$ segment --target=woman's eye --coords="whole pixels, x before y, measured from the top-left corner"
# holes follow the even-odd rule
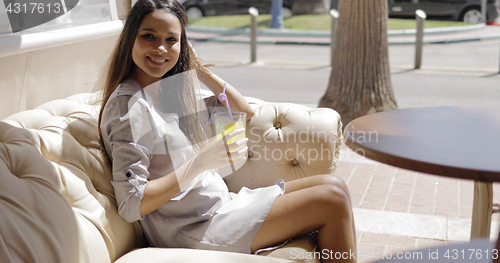
[[[146,34],[142,36],[145,38],[150,39],[154,39],[155,38],[154,35],[150,34]]]
[[[176,39],[172,37],[170,38],[168,38],[167,41],[172,42],[177,42],[177,39]]]

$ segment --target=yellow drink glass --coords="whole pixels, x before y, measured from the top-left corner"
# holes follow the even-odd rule
[[[246,130],[246,113],[242,112],[232,112],[232,119],[228,112],[215,113],[215,127],[217,135],[217,139],[220,140],[229,133],[238,129],[245,128]],[[234,137],[227,142],[227,144],[232,144],[230,143],[236,142],[246,137],[246,131],[241,134]]]

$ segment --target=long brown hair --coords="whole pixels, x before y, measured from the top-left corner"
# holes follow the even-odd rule
[[[128,16],[121,34],[108,63],[103,92],[102,108],[99,114],[98,126],[99,130],[99,137],[102,148],[105,152],[101,131],[101,120],[105,104],[118,85],[128,77],[136,66],[132,59],[132,51],[139,27],[144,17],[151,12],[160,10],[174,15],[179,19],[182,28],[181,37],[181,48],[179,58],[175,66],[162,77],[163,79],[177,75],[193,75],[191,74],[185,74],[189,71],[195,72],[201,70],[206,72],[207,70],[200,59],[196,58],[189,46],[188,40],[185,29],[188,23],[188,19],[184,7],[176,0],[138,0],[131,10]],[[180,121],[180,127],[193,144],[196,150],[199,150],[206,140],[200,122],[200,112],[197,102],[196,93],[195,89],[198,85],[193,84],[189,78],[183,77],[179,84],[162,91],[160,87],[160,95],[162,100],[175,101],[181,104],[176,110],[179,116],[184,116]],[[164,108],[168,108],[165,103]]]

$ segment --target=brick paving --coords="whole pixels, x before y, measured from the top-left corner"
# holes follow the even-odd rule
[[[449,243],[448,241],[440,240],[407,237],[405,236],[399,236],[368,233],[359,233],[358,244],[357,248],[358,252],[357,258],[359,263],[371,262],[381,258],[382,256],[387,257],[396,257],[398,252],[406,252],[417,249],[434,246],[445,245]]]
[[[344,180],[348,186],[352,199],[354,209],[360,208],[392,212],[399,212],[418,215],[429,215],[440,216],[448,218],[471,219],[472,211],[474,185],[473,181],[425,174],[398,168],[366,159],[357,158],[353,158],[354,154],[344,143],[342,147],[341,159],[334,174]],[[431,246],[442,245],[461,241],[453,240],[425,238],[364,232],[358,230],[357,234],[358,254],[358,262],[371,262],[376,260],[377,252],[393,254]],[[495,193],[500,193],[500,184],[494,184],[493,188]],[[500,213],[492,216],[492,221],[500,221]],[[500,196],[494,196],[494,203],[500,203]],[[349,156],[348,160],[343,160],[343,156]],[[360,161],[351,161],[356,159]]]

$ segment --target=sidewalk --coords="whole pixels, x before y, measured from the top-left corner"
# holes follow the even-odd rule
[[[500,39],[500,26],[485,26],[479,25],[475,26],[457,27],[450,31],[441,31],[451,33],[441,33],[438,28],[430,30],[424,36],[424,43],[431,44],[438,44]],[[294,32],[289,30],[265,30],[259,31],[260,35],[256,38],[259,44],[284,44],[325,45],[330,45],[330,40],[329,31],[315,31],[311,32],[303,31]],[[229,43],[250,43],[249,29],[239,29],[231,30],[195,27],[188,28],[188,37],[193,40],[202,41],[209,41]],[[415,34],[411,30],[404,32],[389,32],[389,45],[411,44],[415,44]]]

